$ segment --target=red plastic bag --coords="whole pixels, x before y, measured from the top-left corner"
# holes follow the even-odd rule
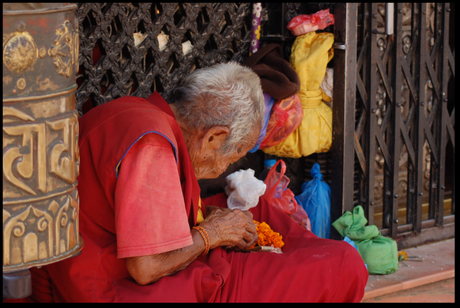
[[[335,23],[335,20],[333,15],[329,13],[329,9],[325,9],[317,12],[311,15],[299,15],[295,17],[288,23],[287,28],[295,36],[303,35],[309,32],[315,31],[319,29],[323,30],[326,27]]]
[[[266,135],[258,149],[262,149],[274,146],[285,140],[292,132],[298,128],[302,121],[303,117],[303,110],[299,96],[296,94],[283,100],[275,101],[269,119],[266,130]]]
[[[264,182],[266,185],[266,190],[263,196],[270,204],[274,205],[283,211],[288,214],[292,214],[298,211],[298,205],[291,190],[287,188],[290,181],[288,177],[284,175],[286,170],[286,166],[283,160],[278,160],[276,164],[271,168]],[[281,163],[281,173],[277,172],[276,168],[279,163]]]
[[[283,160],[279,159],[276,163],[270,170],[265,180],[266,190],[263,196],[269,203],[277,207],[287,214],[297,223],[311,232],[311,223],[305,210],[300,206],[298,206],[294,193],[287,187],[290,181],[286,175],[285,177],[286,166]],[[277,164],[281,164],[281,173],[276,171]]]
[[[298,206],[298,208],[296,212],[290,215],[293,220],[300,225],[306,229],[310,231],[311,231],[311,222],[306,212],[303,208],[302,206]]]

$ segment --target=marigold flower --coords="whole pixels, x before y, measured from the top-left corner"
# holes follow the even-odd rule
[[[399,261],[403,260],[407,260],[407,256],[408,257],[406,252],[405,251],[402,251],[398,252],[398,259]]]
[[[256,245],[261,246],[268,246],[272,245],[276,248],[281,248],[284,246],[284,242],[282,241],[282,237],[278,232],[274,232],[268,224],[264,222],[261,223],[257,221],[253,220],[258,234],[258,240],[251,248],[255,247]]]

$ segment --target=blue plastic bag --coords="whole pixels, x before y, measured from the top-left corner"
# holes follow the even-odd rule
[[[344,241],[351,245],[352,246],[357,250],[359,251],[358,247],[357,246],[354,241],[353,241],[346,236],[345,236],[343,240]]]
[[[310,172],[313,178],[312,180],[302,184],[301,189],[302,193],[295,197],[296,201],[305,209],[311,222],[312,232],[319,237],[324,238],[330,238],[330,228],[331,224],[330,211],[331,206],[330,203],[330,197],[331,191],[329,185],[322,180],[322,176],[320,172],[320,167],[318,163],[314,163]]]
[[[351,245],[353,247],[359,252],[358,246],[356,245],[354,241],[353,242],[350,238],[349,239],[346,235],[343,240],[344,241]],[[368,268],[367,264],[364,264],[366,268],[367,270]]]

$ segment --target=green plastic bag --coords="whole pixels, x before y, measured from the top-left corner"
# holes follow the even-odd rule
[[[369,274],[390,274],[396,272],[398,269],[398,252],[396,242],[390,238],[381,236],[380,232],[376,225],[365,226],[368,222],[364,215],[363,208],[359,205],[353,209],[353,213],[347,211],[342,216],[332,223],[333,227],[344,237],[346,236],[354,241],[363,260],[367,264]]]

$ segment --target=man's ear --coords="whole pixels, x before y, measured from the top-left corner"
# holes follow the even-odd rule
[[[224,143],[228,136],[229,132],[230,132],[228,127],[223,126],[214,126],[207,130],[202,140],[203,144],[204,147],[211,150],[215,151],[221,148],[222,144]]]

